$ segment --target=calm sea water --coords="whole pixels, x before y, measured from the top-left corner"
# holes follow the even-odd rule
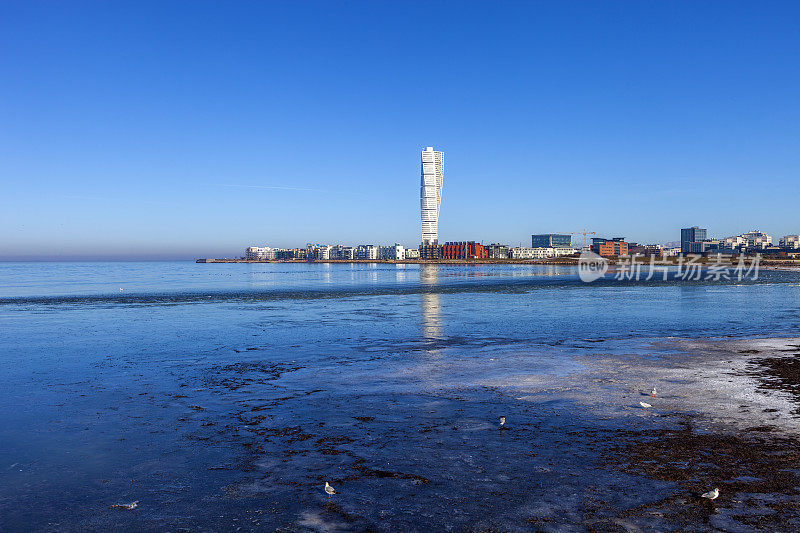
[[[638,504],[637,481],[612,471],[598,476],[594,456],[563,458],[559,443],[577,429],[606,432],[610,423],[573,409],[565,422],[560,402],[532,407],[497,389],[478,385],[486,377],[513,379],[516,374],[572,372],[577,364],[565,352],[596,350],[599,341],[629,342],[666,337],[744,337],[800,334],[800,274],[791,272],[763,272],[755,283],[581,283],[573,268],[520,265],[463,266],[359,264],[204,264],[176,263],[0,263],[0,530],[171,529],[393,529],[463,528],[477,523],[508,530],[524,526],[527,514],[540,512],[545,501],[557,525],[580,523],[584,503],[566,495],[629,485],[627,506]],[[530,432],[507,437],[491,431],[498,413],[530,420]],[[525,492],[531,471],[539,472],[540,496]],[[319,487],[329,479],[341,492],[330,502]],[[109,509],[110,504],[140,501],[136,511]]]

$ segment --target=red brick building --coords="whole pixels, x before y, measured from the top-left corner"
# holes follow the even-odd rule
[[[440,258],[444,259],[473,259],[488,258],[488,251],[482,244],[470,241],[471,242],[448,242],[441,246]]]
[[[592,241],[591,250],[595,253],[603,257],[622,256],[628,256],[628,243],[624,241],[624,237],[618,237],[610,240],[602,238],[593,238]]]

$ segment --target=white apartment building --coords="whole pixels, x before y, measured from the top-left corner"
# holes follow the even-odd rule
[[[352,247],[338,245],[330,247],[332,248],[329,251],[329,259],[334,260],[351,260],[355,258],[355,249]]]
[[[269,247],[259,247],[251,246],[246,249],[245,256],[246,260],[258,261],[267,260],[274,260],[275,258],[276,250]]]
[[[772,237],[768,235],[757,230],[753,230],[743,234],[740,236],[747,241],[747,246],[757,248],[764,248],[772,244]]]
[[[355,250],[355,258],[362,260],[377,260],[378,258],[379,247],[375,245],[358,245]]]
[[[748,243],[747,239],[740,235],[741,236],[734,236],[725,238],[721,240],[721,246],[726,249],[738,249],[742,247],[747,247]]]
[[[307,258],[311,260],[330,260],[330,251],[334,247],[329,245],[311,244],[307,244]]]
[[[403,260],[406,258],[405,254],[405,250],[403,246],[397,243],[392,246],[380,246],[378,252],[378,259],[385,260]]]
[[[404,256],[405,254],[405,259],[419,259],[419,250],[417,249],[412,248],[408,249],[405,249]]]
[[[545,259],[556,256],[556,248],[542,247],[533,248],[529,247],[516,247],[509,250],[509,256],[513,259]]]
[[[781,247],[797,249],[800,248],[800,235],[788,235],[781,238],[779,243]]]
[[[579,252],[575,248],[567,247],[554,247],[548,249],[552,250],[553,257],[570,256],[575,254]]]
[[[422,243],[427,245],[438,244],[438,221],[441,201],[443,178],[443,151],[433,151],[433,147],[427,147],[421,154],[421,179],[420,196]]]

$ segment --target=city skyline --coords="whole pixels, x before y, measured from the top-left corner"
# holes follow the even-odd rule
[[[717,236],[737,235],[757,228],[778,238],[798,232],[793,194],[800,167],[798,151],[800,60],[784,51],[800,47],[795,25],[800,6],[786,1],[757,6],[734,2],[725,5],[604,3],[464,5],[446,3],[424,6],[430,16],[451,22],[433,37],[418,21],[420,5],[358,2],[346,9],[327,3],[223,6],[210,3],[154,5],[129,2],[80,6],[11,1],[0,6],[5,49],[15,51],[0,58],[6,81],[0,88],[3,193],[0,198],[0,259],[189,259],[206,256],[236,256],[250,242],[290,248],[310,242],[419,242],[418,149],[431,145],[447,154],[448,189],[437,222],[438,241],[528,242],[531,233],[592,231],[605,236],[625,235],[630,241],[661,243],[678,240],[677,230],[699,224]]]

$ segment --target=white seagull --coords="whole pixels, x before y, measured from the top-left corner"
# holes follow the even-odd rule
[[[643,402],[640,401],[639,403],[642,408],[647,409],[651,407],[652,407],[652,405],[647,403]]]
[[[718,488],[714,488],[713,490],[702,494],[701,497],[704,498],[711,500],[715,500],[719,495],[719,490]]]
[[[505,425],[506,418],[504,416],[500,416],[499,419],[501,428],[502,427]]]
[[[657,393],[657,391],[656,387],[653,387],[652,391],[651,392],[651,396],[655,397]]]
[[[324,489],[327,494],[328,494],[329,498],[330,499],[336,492],[334,488],[333,488],[326,480]]]

